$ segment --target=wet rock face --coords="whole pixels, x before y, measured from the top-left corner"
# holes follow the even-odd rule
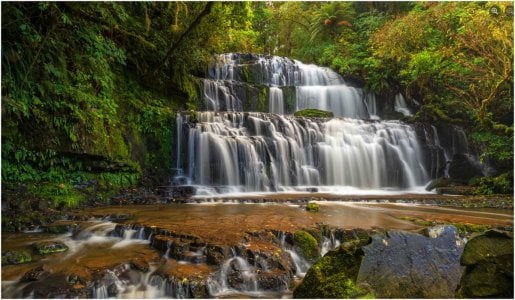
[[[461,262],[466,268],[456,293],[456,297],[463,298],[513,298],[514,294],[513,275],[513,268],[514,248],[513,233],[492,230],[486,232],[471,239],[465,247]]]
[[[456,228],[449,226],[435,226],[427,230],[425,235],[415,233],[390,231],[385,234],[373,236],[371,245],[363,246],[364,256],[357,280],[358,284],[368,284],[374,291],[376,296],[380,298],[449,298],[453,296],[462,274],[463,268],[459,262],[465,244],[458,235]]]
[[[450,163],[448,172],[450,177],[454,180],[465,184],[474,177],[479,176],[483,176],[480,166],[477,164],[466,155],[464,154],[455,154],[452,159],[451,163]]]

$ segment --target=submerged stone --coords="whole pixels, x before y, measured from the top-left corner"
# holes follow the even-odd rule
[[[513,298],[514,294],[513,276],[514,242],[512,233],[491,230],[472,238],[465,247],[461,262],[466,268],[456,293],[456,297],[463,298]]]
[[[28,252],[24,251],[8,251],[2,254],[2,262],[1,260],[2,265],[19,264],[27,263],[32,261],[32,257],[31,256]]]
[[[306,210],[312,212],[319,212],[319,205],[316,203],[308,203],[306,207]]]
[[[22,278],[21,277],[20,282],[25,282],[36,281],[48,276],[50,273],[45,266],[40,266],[31,270],[24,274]]]
[[[46,255],[58,253],[63,252],[68,250],[68,248],[64,243],[56,241],[49,241],[47,242],[41,242],[33,244],[32,246],[35,252],[40,255]]]

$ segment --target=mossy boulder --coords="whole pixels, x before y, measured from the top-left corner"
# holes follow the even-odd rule
[[[301,110],[294,113],[294,116],[298,117],[317,118],[333,118],[334,116],[333,112],[326,111],[317,109],[303,109],[305,110]]]
[[[373,295],[367,287],[356,285],[356,280],[364,253],[360,247],[355,243],[346,242],[338,249],[329,252],[309,269],[301,284],[294,289],[293,294],[293,298],[350,298],[373,297]]]
[[[316,239],[309,233],[302,230],[300,230],[295,232],[293,237],[295,249],[305,258],[310,261],[314,261],[320,257],[318,249],[318,243]]]
[[[306,207],[306,211],[313,212],[319,212],[319,205],[316,203],[308,203]]]
[[[64,243],[56,241],[49,241],[45,242],[35,243],[32,246],[35,253],[36,253],[40,255],[48,255],[63,252],[68,250],[68,248]]]
[[[461,264],[467,267],[466,268],[456,292],[456,297],[461,298],[514,298],[513,271],[514,248],[513,233],[491,230],[482,234],[472,238],[466,245],[461,260]]]
[[[32,261],[32,257],[31,256],[28,252],[24,251],[8,251],[2,254],[2,262],[1,260],[2,265],[19,264],[27,263]]]

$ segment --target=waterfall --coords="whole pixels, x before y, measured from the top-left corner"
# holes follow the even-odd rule
[[[371,91],[364,92],[361,88],[348,85],[340,75],[330,69],[304,63],[284,57],[230,53],[216,56],[203,81],[205,111],[195,113],[195,121],[191,123],[189,114],[178,114],[176,119],[177,133],[177,166],[183,175],[180,182],[196,185],[197,194],[209,194],[229,191],[234,192],[275,192],[297,190],[306,190],[314,186],[327,190],[374,189],[411,189],[425,185],[435,173],[432,158],[427,156],[427,147],[421,145],[414,126],[397,121],[380,121],[377,96]],[[334,112],[336,119],[312,119],[292,117],[292,112],[313,108]],[[394,109],[407,116],[412,114],[402,94],[395,96]]]
[[[410,188],[423,185],[430,179],[424,167],[420,148],[415,132],[410,126],[397,121],[372,122],[354,119],[309,120],[295,117],[261,113],[231,113],[197,112],[198,122],[193,126],[182,126],[184,136],[188,136],[188,150],[187,175],[196,184],[211,186],[232,186],[239,187],[241,191],[281,191],[296,186],[324,185],[335,186],[351,186],[366,189],[393,188]]]

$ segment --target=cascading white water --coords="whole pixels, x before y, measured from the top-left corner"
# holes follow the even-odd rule
[[[225,261],[218,272],[213,276],[208,279],[208,287],[210,295],[217,296],[232,294],[240,292],[247,293],[258,293],[258,283],[256,277],[256,269],[252,266],[243,258],[236,255],[234,251],[233,252],[232,257]],[[229,280],[230,272],[235,272],[236,276],[240,279],[238,286],[231,286]]]
[[[284,101],[283,92],[280,88],[276,87],[270,87],[269,94],[270,95],[269,100],[269,112],[276,114],[284,114]]]
[[[327,121],[316,121],[278,115],[259,113],[231,113],[197,112],[198,121],[194,127],[185,126],[188,138],[188,150],[187,174],[195,184],[214,186],[237,186],[242,191],[272,191],[283,190],[296,186],[328,185],[333,186],[350,186],[367,189],[391,188],[408,188],[424,185],[429,179],[423,164],[423,159],[414,130],[409,126],[396,121],[369,122],[353,119],[334,119]]]
[[[395,97],[394,110],[401,113],[405,116],[411,116],[412,114],[406,103],[405,99],[403,95],[399,93]]]
[[[293,111],[286,111],[282,93],[279,87],[296,87],[296,104],[294,108],[296,111],[311,108],[332,111],[335,116],[365,119],[376,115],[376,111],[372,113],[367,110],[367,102],[373,101],[375,110],[375,98],[365,99],[363,92],[360,88],[356,88],[346,85],[342,77],[330,69],[304,63],[286,58],[274,56],[259,56],[232,54],[224,54],[216,56],[214,64],[209,68],[208,79],[203,80],[204,89],[205,109],[212,111],[243,111],[243,101],[249,101],[247,93],[240,88],[243,82],[268,87],[269,101],[268,112],[280,114],[293,113]]]

